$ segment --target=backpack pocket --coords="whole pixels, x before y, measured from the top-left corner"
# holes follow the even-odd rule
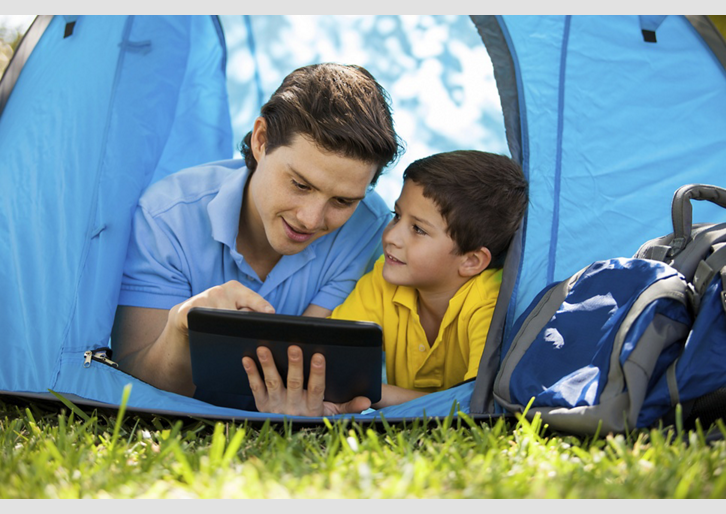
[[[550,427],[576,433],[592,434],[602,422],[601,430],[620,432],[628,428],[635,428],[639,412],[652,379],[678,357],[691,325],[687,294],[688,284],[678,272],[666,264],[651,260],[618,258],[593,263],[563,282],[553,285],[522,315],[505,346],[507,350],[494,385],[494,400],[509,411],[521,412],[533,398],[529,415],[539,412]]]

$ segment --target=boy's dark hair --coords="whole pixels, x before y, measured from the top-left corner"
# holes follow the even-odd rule
[[[267,122],[267,139],[265,148],[267,152],[289,144],[295,135],[300,134],[314,141],[321,149],[376,165],[377,169],[370,186],[375,184],[384,168],[396,158],[402,146],[393,126],[389,95],[367,70],[359,66],[324,63],[302,67],[289,74],[261,110],[261,115]],[[256,169],[257,163],[250,149],[251,131],[243,139],[240,148],[250,173]]]
[[[423,187],[424,196],[434,201],[447,224],[447,233],[457,245],[459,255],[482,247],[488,248],[492,255],[492,266],[501,266],[505,254],[511,240],[522,220],[528,201],[528,185],[520,166],[509,157],[475,150],[461,150],[436,154],[416,161],[409,165],[404,173],[403,180],[410,180]]]

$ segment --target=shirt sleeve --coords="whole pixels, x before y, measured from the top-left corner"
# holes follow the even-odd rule
[[[169,309],[175,305],[184,301],[191,296],[191,286],[186,274],[181,252],[172,232],[162,219],[152,216],[140,205],[136,210],[133,221],[131,235],[125,263],[119,300],[119,305],[123,305],[152,308]]]
[[[373,270],[365,275],[359,280],[354,289],[344,302],[335,309],[330,317],[334,319],[343,319],[357,321],[366,321],[376,323],[382,326],[383,318],[383,291],[382,260],[378,261]]]
[[[468,326],[469,352],[468,365],[464,380],[475,378],[478,374],[481,359],[490,327],[494,310],[497,300],[501,283],[501,274],[498,273],[482,284],[483,290],[482,298],[477,307],[472,314]]]

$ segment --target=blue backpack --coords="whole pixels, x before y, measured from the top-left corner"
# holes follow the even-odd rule
[[[726,223],[691,225],[691,200],[708,200],[726,208],[726,190],[708,185],[686,185],[675,192],[672,209],[674,233],[646,242],[632,258],[619,258],[595,262],[564,281],[544,288],[516,322],[502,349],[503,358],[493,386],[494,400],[504,409],[513,412],[539,413],[550,428],[586,435],[602,432],[622,432],[633,428],[650,427],[661,421],[672,423],[676,405],[682,404],[685,417],[709,423],[726,412]]]

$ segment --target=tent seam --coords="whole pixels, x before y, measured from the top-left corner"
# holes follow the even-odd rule
[[[553,210],[549,253],[548,258],[547,280],[548,284],[554,281],[554,274],[556,262],[556,253],[557,247],[560,209],[561,189],[562,153],[564,122],[565,86],[566,76],[567,54],[570,33],[571,15],[565,17],[565,24],[561,51],[559,77],[558,104],[557,115],[558,115],[554,185],[553,204]]]
[[[122,37],[117,64],[107,110],[101,148],[105,148],[110,128],[112,114],[120,76],[124,61],[131,31],[135,16],[131,15],[127,18]],[[83,277],[83,272],[86,266],[91,244],[93,237],[86,237],[79,264],[73,307],[70,312],[62,339],[63,343],[60,349],[61,356],[66,351],[70,329],[78,304],[78,295]],[[96,169],[96,177],[91,205],[93,210],[89,217],[89,224],[86,231],[87,234],[93,234],[97,221],[99,188],[101,180],[101,172],[105,158],[105,151],[101,151],[99,156],[99,160]],[[61,371],[60,358],[53,372],[52,387],[56,387]]]

